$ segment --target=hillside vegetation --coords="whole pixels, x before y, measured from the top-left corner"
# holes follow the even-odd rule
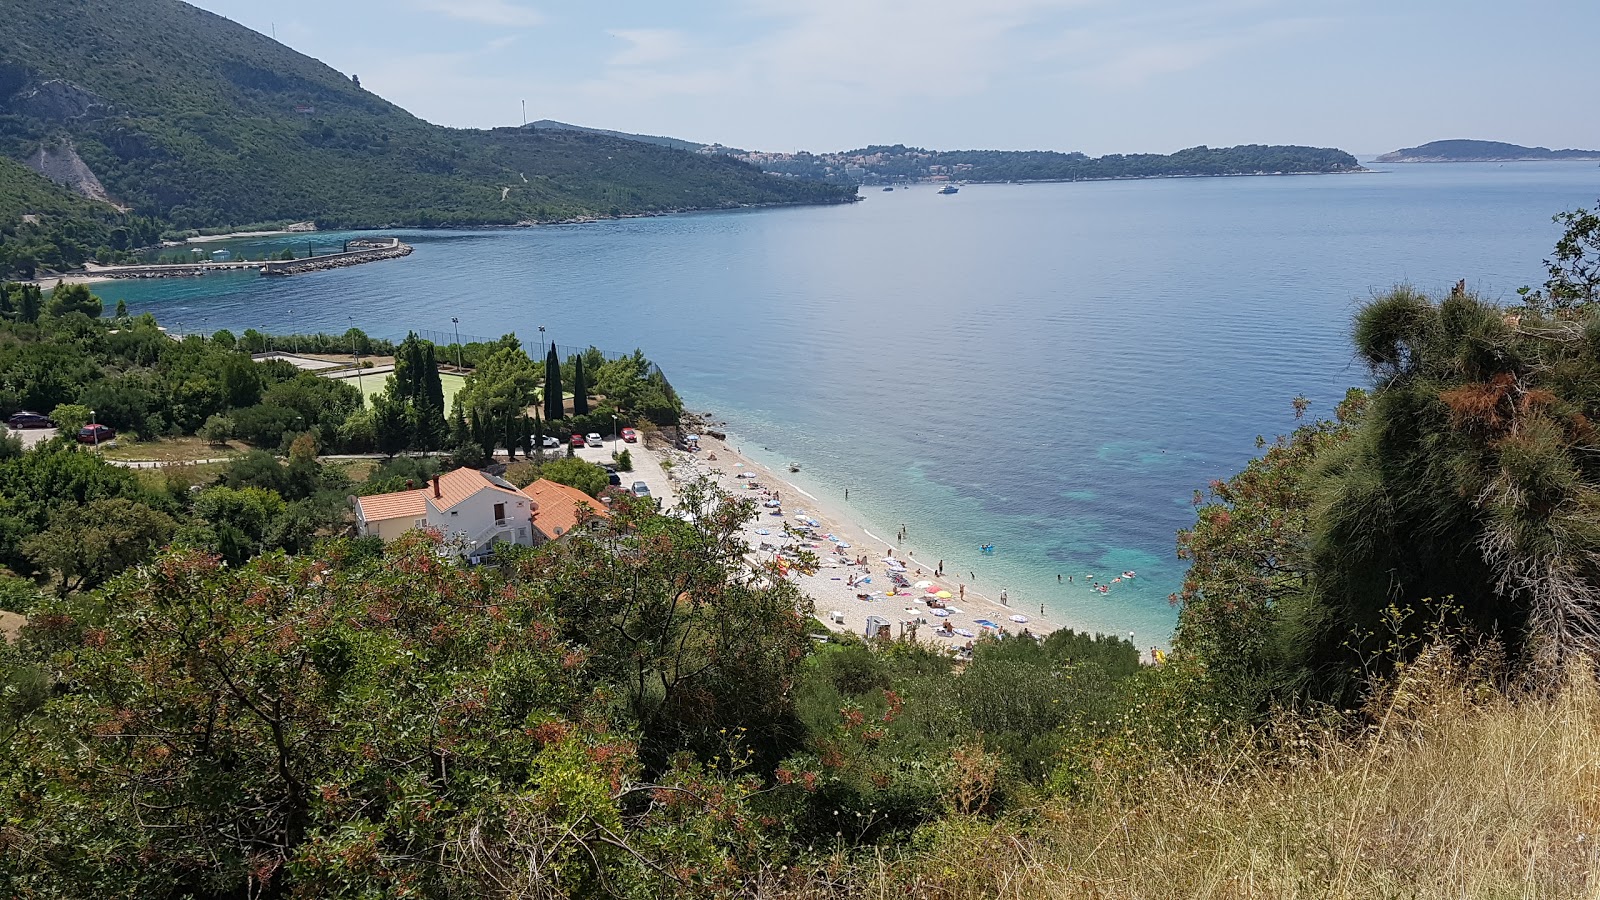
[[[247,28],[176,0],[64,0],[28,3],[0,18],[0,151],[17,160],[45,152],[68,159],[75,150],[118,203],[184,228],[312,219],[327,227],[496,224],[758,204],[837,202],[848,199],[846,190],[776,180],[733,160],[708,158],[647,144],[583,132],[447,129],[422,121],[358,85],[355,80]]]
[[[896,144],[825,154],[772,154],[733,150],[722,151],[777,173],[815,180],[893,182],[943,176],[958,180],[977,182],[1105,180],[1110,179],[1274,174],[1324,174],[1363,171],[1355,157],[1338,149],[1283,145],[1243,145],[1226,148],[1193,147],[1168,154],[1110,154],[1096,158],[1078,152],[973,150],[929,150]]]
[[[125,251],[151,244],[159,239],[160,225],[145,217],[122,213],[108,204],[84,199],[11,159],[0,157],[0,278],[15,274],[30,278],[38,268],[57,270],[76,267],[91,258],[108,263],[125,257]]]
[[[217,473],[134,473],[59,438],[31,451],[0,438],[0,604],[29,617],[17,640],[0,647],[0,895],[21,897],[838,898],[1580,898],[1600,889],[1600,688],[1600,468],[1593,451],[1600,400],[1600,214],[1567,211],[1544,286],[1503,307],[1456,288],[1432,296],[1403,285],[1361,307],[1351,337],[1372,378],[1328,419],[1305,421],[1232,478],[1212,483],[1177,549],[1191,563],[1170,656],[1155,666],[1114,635],[985,633],[960,660],[942,646],[829,633],[779,561],[744,542],[759,501],[688,479],[672,511],[591,480],[611,515],[534,549],[495,545],[493,566],[458,566],[442,533],[419,529],[392,543],[349,536],[347,494],[424,483],[436,459],[393,459],[359,488],[316,452],[363,417],[354,393],[281,363],[258,366],[224,334],[173,342],[147,318],[105,328],[86,289],[18,293],[0,337],[1,386],[77,397],[53,414],[76,423],[120,397],[155,399],[146,421],[182,413],[205,433],[263,429],[289,457],[250,452]],[[474,350],[478,369],[455,399],[488,450],[506,413],[526,409],[540,374],[512,338]],[[413,338],[397,348],[395,386],[373,412],[417,438],[444,426],[432,347]],[[591,367],[601,390],[626,377],[639,401],[668,400],[643,361],[603,359],[546,357],[545,394],[552,416],[569,382],[577,415]],[[789,566],[814,572],[823,562],[802,546],[784,550]],[[588,481],[555,462],[540,473]]]

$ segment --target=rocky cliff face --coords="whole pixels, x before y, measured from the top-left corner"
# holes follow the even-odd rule
[[[20,115],[55,123],[64,123],[102,118],[113,113],[112,105],[94,93],[64,79],[40,79],[32,71],[16,66],[6,66],[4,72],[0,72],[0,112]]]
[[[63,139],[58,142],[40,146],[38,150],[24,161],[26,165],[40,174],[88,199],[112,203],[104,187],[91,169],[77,153],[70,140]]]

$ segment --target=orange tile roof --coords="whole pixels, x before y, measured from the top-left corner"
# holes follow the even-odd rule
[[[481,471],[464,467],[438,476],[439,497],[434,498],[434,485],[432,481],[417,489],[358,498],[357,502],[362,518],[366,521],[388,520],[398,518],[420,518],[427,514],[426,504],[431,501],[435,508],[443,512],[452,508],[486,488],[510,496],[518,496],[517,491],[492,483]]]
[[[596,517],[605,519],[610,517],[604,505],[576,488],[541,478],[521,490],[536,504],[533,516],[534,527],[548,539],[555,539],[568,533],[580,524],[580,509],[588,509],[581,514],[582,519]]]
[[[449,510],[484,488],[489,488],[515,497],[517,491],[501,487],[488,480],[480,470],[463,467],[438,476],[439,498],[433,500],[433,505],[441,511]],[[422,489],[431,494],[433,487],[431,483]]]
[[[357,504],[362,520],[370,522],[402,518],[423,518],[426,514],[426,498],[428,491],[419,489],[356,498]]]

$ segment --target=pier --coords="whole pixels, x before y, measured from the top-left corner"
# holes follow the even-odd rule
[[[402,257],[410,254],[413,248],[395,237],[380,240],[364,239],[351,240],[347,251],[302,259],[258,261],[197,261],[190,263],[111,266],[86,266],[84,274],[95,277],[123,279],[138,278],[194,277],[213,272],[244,271],[253,270],[264,276],[284,276],[331,269]]]

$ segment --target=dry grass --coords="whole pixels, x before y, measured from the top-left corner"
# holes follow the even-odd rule
[[[227,458],[244,452],[245,446],[236,442],[218,446],[196,437],[181,437],[134,443],[121,443],[103,448],[100,452],[108,459],[127,461],[189,462],[194,460]]]
[[[1321,731],[1295,751],[1273,754],[1271,766],[1242,757],[1229,765],[1174,766],[1132,790],[1112,790],[1092,803],[1058,804],[999,822],[955,818],[940,825],[908,856],[866,867],[838,865],[831,876],[815,873],[804,888],[775,886],[765,894],[775,898],[856,896],[894,898],[1187,898],[1576,898],[1600,895],[1600,698],[1592,674],[1575,676],[1561,692],[1515,698],[1486,688],[1444,654],[1426,658],[1389,692],[1363,735]]]

